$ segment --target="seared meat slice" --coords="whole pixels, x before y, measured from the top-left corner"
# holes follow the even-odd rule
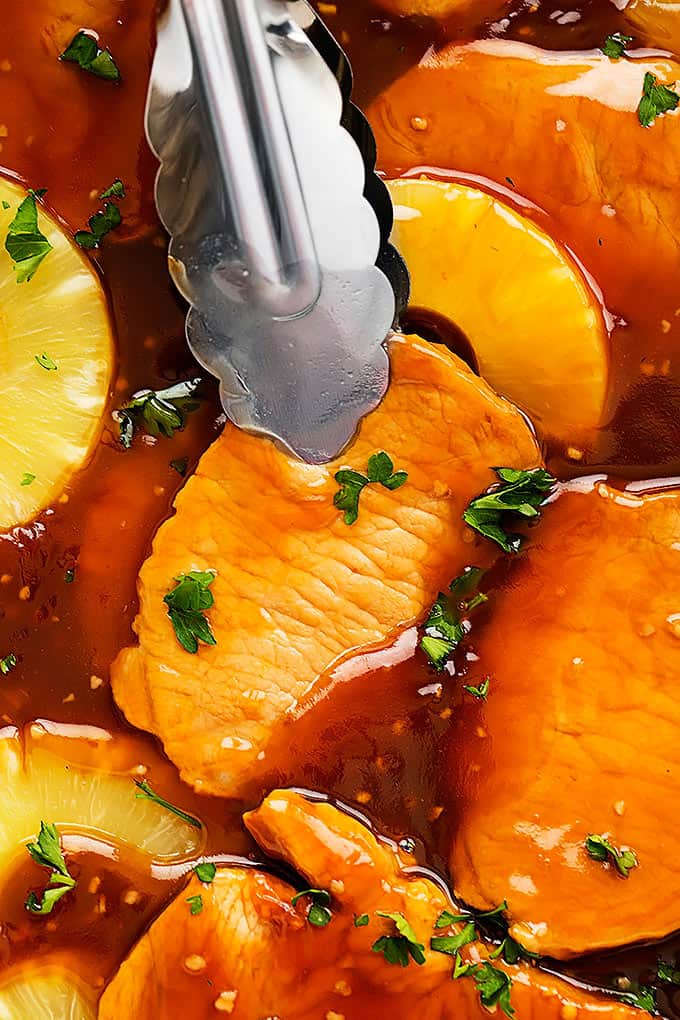
[[[276,1017],[286,1020],[363,1020],[374,1017],[376,1007],[387,1008],[389,1017],[402,1020],[418,1015],[423,1020],[465,1020],[487,1016],[472,976],[451,980],[452,957],[429,949],[430,936],[460,934],[462,923],[435,930],[436,919],[451,906],[441,888],[428,878],[405,874],[402,861],[391,846],[378,841],[364,824],[327,803],[311,802],[293,791],[276,791],[255,811],[246,816],[246,824],[265,849],[296,867],[311,886],[332,891],[331,920],[325,927],[316,927],[305,919],[310,900],[291,904],[295,888],[254,868],[221,868],[210,886],[193,879],[141,939],[102,996],[98,1020],[173,1020],[182,1016],[210,1020],[223,1013],[246,1020]],[[598,998],[524,964],[509,967],[494,962],[500,973],[511,975],[510,1004],[520,1020],[575,1020],[593,1015],[606,1020],[632,1020],[641,1013],[614,1001]],[[394,922],[376,915],[376,910],[404,915],[424,949],[425,964],[393,965],[371,947],[381,935],[394,933]],[[485,961],[488,950],[477,941],[462,948],[461,961]],[[186,900],[201,895],[203,908],[193,915]]]
[[[158,735],[184,778],[202,792],[236,796],[265,764],[270,740],[334,663],[356,651],[384,644],[424,614],[439,591],[469,563],[488,563],[498,551],[467,528],[460,517],[469,500],[496,479],[491,466],[533,467],[539,463],[539,452],[529,428],[513,406],[498,397],[445,348],[399,336],[390,345],[392,381],[384,401],[364,422],[352,446],[334,464],[308,466],[278,450],[272,443],[227,426],[177,498],[175,515],[160,528],[139,579],[140,612],[134,625],[140,644],[121,652],[111,675],[116,700],[131,722]],[[215,570],[214,607],[208,612],[217,643],[190,656],[177,642],[163,600],[175,577],[190,570]],[[333,474],[342,466],[365,472],[370,455],[384,450],[393,458],[395,470],[408,472],[407,482],[393,491],[376,484],[363,489],[357,522],[349,527],[332,501],[339,488]]]

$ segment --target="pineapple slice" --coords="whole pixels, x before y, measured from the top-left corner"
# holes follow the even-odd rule
[[[78,987],[75,982],[60,971],[46,972],[42,967],[39,972],[32,974],[27,973],[0,986],[0,1020],[95,1020],[95,1009]]]
[[[668,50],[677,55],[680,54],[680,0],[636,0],[625,7],[625,15],[632,24],[631,35],[636,29],[644,34],[647,45]],[[630,45],[639,46],[641,42],[637,40]]]
[[[608,335],[598,302],[574,260],[534,223],[486,192],[467,186],[419,177],[388,182],[396,213],[392,239],[405,259],[411,275],[411,304],[444,315],[464,332],[474,351],[481,375],[496,389],[530,414],[545,436],[572,441],[599,424],[606,395],[608,368]]]
[[[61,227],[40,208],[38,214],[39,228],[52,246],[30,281],[20,283],[5,245],[6,234],[26,191],[16,183],[0,178],[0,373],[2,398],[0,402],[0,530],[5,530],[30,519],[59,496],[71,476],[87,458],[98,435],[112,371],[113,353],[112,333],[104,291],[93,269]]]
[[[128,844],[137,848],[156,862],[167,864],[195,857],[201,851],[204,840],[203,830],[193,826],[171,812],[148,800],[136,798],[132,778],[123,772],[123,761],[115,740],[87,742],[92,748],[91,760],[100,764],[98,769],[78,760],[73,746],[81,741],[48,735],[39,724],[34,724],[26,741],[12,727],[0,732],[0,873],[6,874],[13,861],[25,853],[24,845],[37,837],[41,820],[54,823],[64,837],[74,832],[86,833],[109,842]],[[111,762],[114,771],[100,771]]]

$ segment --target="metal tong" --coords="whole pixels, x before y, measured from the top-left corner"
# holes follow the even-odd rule
[[[236,425],[272,436],[306,461],[317,464],[335,458],[354,433],[360,418],[377,405],[388,385],[388,359],[383,344],[408,289],[407,273],[388,241],[393,212],[387,191],[374,173],[375,147],[369,126],[349,100],[351,73],[343,53],[304,0],[171,0],[161,20],[147,106],[147,134],[160,163],[156,187],[157,210],[170,235],[169,264],[173,280],[190,305],[186,337],[195,356],[218,379],[224,411]]]

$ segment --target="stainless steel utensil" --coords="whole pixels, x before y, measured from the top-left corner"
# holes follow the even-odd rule
[[[388,360],[383,344],[396,315],[395,291],[403,300],[408,286],[405,268],[387,242],[393,216],[388,193],[373,171],[375,152],[371,129],[349,101],[351,73],[345,56],[304,0],[171,0],[161,19],[147,105],[147,134],[161,165],[155,190],[159,214],[171,237],[169,259],[172,278],[190,305],[186,337],[195,356],[219,381],[223,407],[235,425],[273,436],[306,461],[320,464],[337,456],[353,434],[361,417],[378,404],[388,384]]]

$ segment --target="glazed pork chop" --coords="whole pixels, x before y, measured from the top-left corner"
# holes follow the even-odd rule
[[[680,879],[676,865],[680,849],[676,812],[680,787],[680,699],[678,695],[680,620],[680,492],[668,491],[639,496],[614,490],[602,482],[589,486],[581,482],[558,498],[490,601],[489,621],[474,645],[479,661],[472,672],[490,676],[488,701],[481,707],[465,706],[454,727],[450,756],[456,791],[465,791],[450,862],[457,893],[467,902],[483,910],[507,899],[513,936],[532,951],[562,957],[664,936],[680,926]],[[604,837],[620,856],[627,848],[638,861],[630,867],[613,852],[585,846],[589,836]]]
[[[404,862],[391,846],[380,842],[362,822],[325,802],[309,801],[294,791],[274,791],[245,822],[264,850],[296,868],[313,888],[332,891],[330,921],[321,928],[309,922],[309,899],[292,904],[295,887],[258,869],[223,867],[209,886],[194,878],[143,936],[103,994],[98,1019],[172,1020],[183,1015],[209,1020],[224,1013],[243,1020],[276,1016],[290,1020],[360,1020],[374,1016],[376,1007],[386,1008],[396,1020],[418,1016],[425,1020],[469,1020],[488,1016],[472,971],[452,981],[453,956],[430,948],[430,937],[460,937],[466,924],[460,922],[434,928],[443,911],[454,909],[440,887],[429,879],[404,873]],[[488,962],[488,948],[473,939],[460,950],[459,966],[469,964],[509,979],[506,1008],[524,1020],[632,1020],[641,1013],[613,1000],[600,999],[523,963],[512,966]],[[395,920],[379,916],[378,911],[405,918],[422,950],[422,964],[396,965],[371,948],[381,936],[394,937]],[[188,903],[202,898],[202,910],[192,915]]]
[[[445,347],[435,347],[416,338],[395,337],[390,346],[392,382],[383,403],[365,420],[352,446],[335,462],[325,466],[304,465],[270,443],[229,426],[207,453],[177,498],[175,515],[161,527],[139,577],[140,610],[134,625],[139,645],[123,650],[112,668],[112,683],[117,702],[131,723],[156,734],[186,781],[202,792],[231,796],[242,794],[257,771],[266,768],[267,749],[275,731],[287,722],[333,664],[354,652],[385,644],[424,615],[439,590],[469,564],[488,564],[498,551],[484,540],[478,541],[461,519],[468,501],[495,480],[492,465],[532,468],[541,461],[533,434],[516,408],[500,398]],[[190,656],[177,641],[163,600],[177,576],[193,570],[216,571],[210,620],[217,643]],[[396,490],[369,484],[362,492],[357,521],[349,526],[333,503],[339,467],[365,472],[368,458],[385,450],[408,479]]]

